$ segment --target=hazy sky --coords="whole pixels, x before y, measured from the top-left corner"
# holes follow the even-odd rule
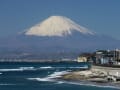
[[[85,27],[93,31],[101,34],[105,34],[116,38],[120,39],[120,0],[0,0],[0,37],[6,36],[18,33],[19,32],[21,32],[30,27],[40,22],[50,16],[54,15],[58,15],[65,16],[72,19],[72,20]]]

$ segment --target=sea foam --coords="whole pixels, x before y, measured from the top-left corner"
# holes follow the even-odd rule
[[[59,77],[62,77],[60,76],[69,72],[67,71],[63,71],[59,72],[54,72],[54,73],[47,76],[47,77],[42,78],[36,77],[38,78],[28,78],[26,79],[30,80],[43,81],[49,81],[53,82],[57,80],[54,80]]]

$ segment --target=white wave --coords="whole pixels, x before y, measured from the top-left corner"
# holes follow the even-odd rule
[[[62,77],[60,76],[69,72],[66,71],[63,71],[59,72],[54,72],[54,73],[47,76],[48,77],[40,78],[36,77],[38,78],[28,78],[26,79],[31,80],[44,81],[48,81],[52,82],[57,81],[55,79],[59,77]]]
[[[40,67],[40,69],[50,69],[54,67],[49,66],[45,66],[47,67]]]
[[[46,77],[47,78],[28,78],[28,80],[32,80],[39,81],[53,81],[51,80],[50,79]]]
[[[40,67],[40,69],[54,69],[52,68],[57,69],[67,69],[65,68],[71,69],[75,69],[73,68],[78,69],[87,69],[88,67],[89,66],[84,66],[78,67],[74,66],[76,67],[57,67],[48,66],[44,67]]]
[[[35,70],[34,67],[18,67],[20,68],[10,69],[0,69],[1,72],[5,72],[12,71],[18,71],[31,70]]]
[[[49,78],[53,78],[62,77],[60,76],[68,73],[68,71],[62,71],[60,72],[55,72],[52,74],[48,75]]]
[[[11,71],[18,71],[31,70],[35,70],[39,69],[40,68],[29,67],[18,67],[20,68],[8,69],[0,69],[0,71],[4,72]],[[76,69],[89,68],[85,66],[81,67],[54,67],[50,66],[46,66],[44,67],[40,67],[41,70],[42,69],[64,69],[69,68],[67,69],[72,69],[76,68]]]
[[[23,71],[23,69],[0,69],[0,71],[4,72],[11,71]]]
[[[21,67],[18,69],[29,70],[35,70],[35,68],[33,67]]]
[[[2,74],[1,72],[0,75]]]
[[[61,81],[59,81],[55,84],[63,84],[65,82]]]

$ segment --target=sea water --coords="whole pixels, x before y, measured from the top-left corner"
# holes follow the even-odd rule
[[[67,73],[73,70],[79,70],[87,68],[87,64],[83,63],[74,63],[76,62],[71,63],[65,62],[58,63],[54,63],[50,62],[52,63],[0,63],[0,90],[76,90],[108,90],[106,89],[113,90],[119,90],[119,88],[110,86],[103,86],[90,84],[77,82],[71,82],[65,81],[54,79],[55,78],[59,77],[63,74]]]

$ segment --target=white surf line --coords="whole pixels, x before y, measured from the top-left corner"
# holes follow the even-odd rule
[[[37,70],[33,67],[19,67],[19,69],[28,70]]]
[[[33,67],[18,67],[20,68],[16,68],[6,69],[0,69],[1,72],[5,72],[12,71],[18,71],[31,70],[37,70]]]
[[[40,77],[34,78],[26,78],[29,80],[33,80],[42,81],[46,81],[55,82],[56,81],[55,78],[62,77],[60,76],[69,72],[66,71],[63,71],[59,72],[54,72],[54,73],[47,76],[48,77],[38,78]]]
[[[71,69],[75,68],[78,69],[76,68],[80,69],[78,68],[83,69],[87,69],[89,67],[87,66],[81,66],[75,67],[77,66],[73,67],[54,67],[50,66],[46,66],[44,67],[40,67],[40,69],[54,69],[52,68],[59,69],[59,68],[62,69],[66,68]]]
[[[49,78],[53,78],[62,77],[60,76],[68,73],[68,71],[64,71],[56,72],[56,71],[52,74],[48,75]]]
[[[50,66],[46,66],[44,67],[40,67],[40,69],[48,69],[55,68]]]
[[[1,72],[5,72],[12,71],[19,71],[30,70],[34,70],[36,69],[32,69],[28,68],[30,69],[26,68],[20,68],[18,69],[0,69]]]
[[[43,78],[26,78],[29,80],[42,81],[51,81],[52,82],[54,80],[51,80],[47,77]]]
[[[11,71],[23,71],[23,69],[0,69],[0,71],[4,72]]]

